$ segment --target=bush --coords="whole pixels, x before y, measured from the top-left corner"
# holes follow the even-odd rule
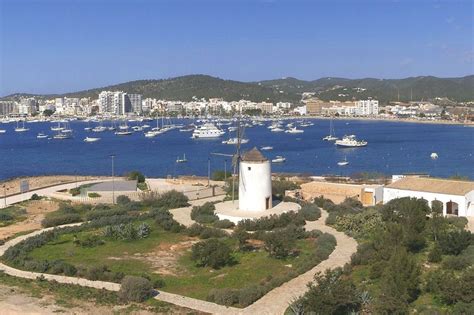
[[[223,170],[216,170],[218,171],[214,171],[212,175],[212,180],[217,181],[223,181],[227,178],[231,178],[232,174],[228,170],[226,174]]]
[[[30,199],[33,200],[40,200],[43,198],[38,195],[39,194],[34,193],[31,197]]]
[[[471,244],[471,232],[463,230],[453,230],[441,234],[438,241],[443,254],[450,255],[458,255]]]
[[[291,181],[281,180],[275,180],[273,181],[272,182],[272,193],[275,199],[281,200],[284,198],[286,189],[287,190],[293,190],[298,189],[301,187],[299,185]]]
[[[428,254],[428,262],[435,263],[437,263],[441,261],[442,259],[442,253],[440,248],[438,244],[435,244]]]
[[[223,289],[215,289],[211,290],[208,296],[208,300],[215,303],[228,306],[231,306],[238,303],[239,301],[239,291],[234,289],[225,288]]]
[[[442,265],[444,269],[449,270],[462,270],[468,267],[473,263],[468,257],[462,256],[447,256],[443,261]]]
[[[141,172],[137,171],[132,171],[127,174],[127,179],[132,180],[137,180],[138,183],[142,183],[145,182],[145,177]]]
[[[232,263],[233,261],[231,248],[225,243],[219,240],[215,239],[211,239],[197,243],[192,246],[192,253],[191,258],[195,262],[197,266],[208,266],[217,269],[224,266]]]
[[[258,300],[258,299],[262,297],[263,293],[261,289],[256,285],[252,285],[247,287],[246,287],[239,290],[238,301],[238,303],[242,306],[247,306]]]
[[[93,198],[97,198],[101,197],[101,195],[95,192],[90,192],[92,193],[88,193],[88,197]]]
[[[122,281],[120,289],[118,294],[121,299],[128,302],[142,302],[146,300],[152,296],[154,291],[153,292],[153,287],[149,280],[141,277],[129,276],[125,276]]]
[[[131,222],[127,224],[122,224],[118,225],[108,226],[103,230],[103,236],[108,237],[118,240],[131,240],[142,239],[148,237],[150,233],[150,226],[146,223],[142,223],[138,226],[134,226]]]
[[[284,228],[291,224],[298,226],[302,226],[306,223],[304,218],[302,214],[292,211],[277,215],[272,215],[254,220],[247,219],[239,221],[238,227],[244,229],[248,231],[270,231],[277,228]]]
[[[315,221],[319,219],[321,215],[321,211],[316,205],[312,204],[304,204],[299,211],[299,213],[301,213],[306,221]]]
[[[116,203],[119,205],[126,205],[130,203],[131,201],[129,197],[124,195],[119,195],[116,200]]]
[[[161,226],[164,230],[169,231],[176,233],[177,233],[185,229],[185,227],[177,222],[177,221],[173,219],[173,215],[167,210],[163,208],[160,208],[156,209],[152,209],[150,212],[151,216],[155,218],[155,221],[157,225]]]
[[[215,207],[213,203],[207,202],[200,206],[195,206],[192,208],[191,215],[191,219],[195,221],[203,224],[208,223],[212,223],[219,220],[219,218],[214,213]]]
[[[227,219],[223,219],[225,220],[221,220],[214,222],[213,226],[216,228],[225,229],[229,229],[235,227],[235,224],[229,220]]]
[[[74,243],[76,246],[80,246],[86,248],[90,248],[98,246],[105,244],[105,242],[96,235],[90,235],[83,239],[84,240],[76,239],[75,238]]]
[[[287,257],[293,249],[295,244],[296,238],[291,235],[288,235],[285,231],[277,230],[275,231],[266,233],[264,240],[265,242],[265,249],[269,254],[272,257],[280,259]]]
[[[72,196],[76,196],[81,194],[81,188],[79,187],[75,187],[77,188],[73,188],[69,190],[69,192]]]
[[[11,214],[5,213],[0,213],[0,221],[10,221],[14,219],[14,218]]]
[[[107,210],[93,210],[87,213],[86,217],[87,221],[96,220],[103,217],[107,217],[119,215],[124,215],[128,212],[127,211],[123,209],[111,209]]]
[[[44,228],[50,227],[73,223],[82,222],[82,217],[78,214],[64,214],[66,215],[61,215],[50,217],[47,216],[45,219],[43,219],[41,223]]]
[[[182,193],[175,190],[173,190],[160,194],[155,193],[157,192],[149,192],[141,194],[141,198],[144,205],[150,206],[158,208],[163,208],[167,210],[177,208],[184,207],[188,206],[188,197]]]

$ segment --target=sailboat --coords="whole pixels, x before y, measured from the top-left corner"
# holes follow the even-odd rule
[[[57,127],[52,127],[50,128],[52,132],[53,131],[60,131],[64,129],[63,126],[62,128],[60,123],[59,121]]]
[[[322,140],[327,141],[334,141],[339,139],[335,136],[335,135],[333,123],[333,120],[331,116],[330,123],[330,131],[329,135],[323,138]]]
[[[345,166],[349,164],[349,162],[348,162],[346,157],[345,156],[343,161],[339,161],[337,164],[340,166]]]
[[[176,163],[183,163],[187,162],[186,156],[184,153],[182,158],[181,158],[178,156],[176,160]]]
[[[13,130],[16,132],[25,132],[29,130],[29,128],[26,128],[25,125],[25,121],[22,121],[23,125],[22,123],[22,127],[19,126],[19,121],[17,121],[17,127]]]

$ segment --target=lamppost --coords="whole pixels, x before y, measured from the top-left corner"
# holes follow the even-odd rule
[[[114,161],[115,155],[111,154],[113,155],[110,155],[111,159],[112,173],[112,203],[115,204],[115,190],[114,173]]]
[[[210,187],[210,165],[211,161],[209,156],[208,161],[208,187]]]
[[[4,191],[4,205],[6,209],[7,206],[7,191],[6,184],[3,185]]]
[[[227,170],[226,165],[227,159],[224,159],[224,179],[225,183],[227,179]]]

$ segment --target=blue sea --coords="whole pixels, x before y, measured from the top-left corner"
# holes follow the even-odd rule
[[[458,174],[474,179],[474,129],[460,125],[422,124],[395,122],[351,120],[334,120],[335,135],[353,134],[369,143],[367,147],[340,149],[330,142],[320,140],[329,132],[329,120],[320,120],[314,119],[314,126],[304,128],[305,132],[301,134],[271,133],[267,128],[268,124],[245,129],[245,137],[250,139],[248,144],[242,145],[244,150],[254,147],[273,146],[274,150],[262,152],[271,159],[278,155],[286,156],[286,164],[272,164],[272,172],[304,173],[314,175],[349,175],[360,172],[379,172],[387,175],[409,173],[426,173],[433,176],[446,177]],[[129,136],[116,136],[112,132],[94,133],[83,130],[89,125],[83,121],[70,122],[74,133],[74,138],[69,140],[37,139],[36,134],[43,132],[52,136],[51,123],[30,123],[26,124],[30,130],[25,133],[14,133],[15,123],[0,124],[0,129],[7,129],[7,134],[0,134],[0,179],[23,176],[55,174],[111,175],[111,154],[115,155],[115,173],[120,174],[133,170],[138,170],[151,177],[158,177],[196,174],[206,176],[208,159],[210,159],[211,171],[217,170],[230,169],[231,158],[210,154],[214,153],[233,153],[236,147],[220,143],[229,137],[228,133],[219,140],[192,140],[190,132],[171,131],[153,138],[146,138],[141,131]],[[82,142],[86,136],[102,138],[99,142],[90,143]],[[176,159],[186,154],[188,162],[177,164]],[[346,157],[349,165],[341,167],[336,164]],[[431,152],[436,152],[440,158],[434,160],[430,159]],[[183,120],[174,122],[186,124],[190,121]]]

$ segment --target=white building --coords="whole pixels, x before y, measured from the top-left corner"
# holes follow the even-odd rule
[[[250,211],[254,212],[263,211],[272,208],[272,193],[271,170],[271,165],[269,160],[263,156],[257,148],[254,148],[243,155],[240,162],[239,187],[239,210],[244,211]]]
[[[451,215],[467,217],[474,217],[474,182],[440,179],[421,177],[409,177],[400,178],[391,184],[384,187],[383,198],[385,204],[393,199],[405,197],[420,198],[426,199],[431,207],[434,200],[443,203],[443,215]]]
[[[37,113],[37,109],[38,109],[37,105],[38,105],[36,100],[33,98],[24,98],[22,99],[21,99],[19,104],[18,109],[20,115],[32,115]]]
[[[356,108],[355,112],[357,115],[364,116],[378,115],[379,111],[379,104],[378,100],[374,100],[370,99],[368,100],[364,100],[356,101]]]

